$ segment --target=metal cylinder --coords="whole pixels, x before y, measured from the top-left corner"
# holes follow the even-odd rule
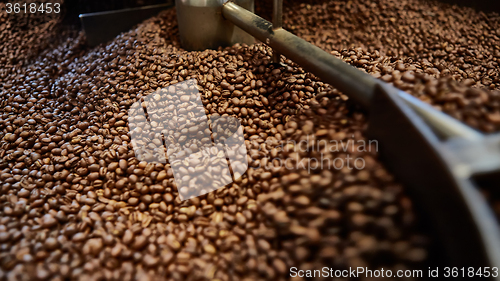
[[[181,43],[183,48],[187,50],[193,50],[216,49],[220,46],[228,46],[240,43],[252,44],[256,41],[252,36],[242,30],[222,17],[222,6],[228,0],[176,0],[177,16]],[[254,0],[232,0],[237,4],[247,10],[253,12],[254,10]]]

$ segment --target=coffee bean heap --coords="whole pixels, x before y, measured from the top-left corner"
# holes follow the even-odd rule
[[[163,38],[175,38],[176,30],[168,27],[175,15],[171,12],[162,17],[154,18],[110,43],[70,60],[60,54],[67,48],[70,56],[80,52],[81,44],[62,45],[28,67],[25,75],[5,88],[2,98],[3,105],[1,145],[2,213],[2,275],[10,279],[86,279],[91,278],[126,279],[160,276],[182,281],[185,277],[226,280],[240,276],[250,276],[257,265],[261,268],[256,274],[271,277],[277,277],[276,269],[265,264],[274,232],[260,223],[256,194],[269,185],[251,186],[257,179],[268,180],[279,173],[278,169],[252,169],[252,175],[237,179],[233,185],[182,203],[176,189],[170,164],[150,163],[137,159],[130,145],[128,130],[128,111],[133,103],[157,90],[194,78],[202,90],[202,101],[210,117],[232,114],[241,117],[250,156],[249,166],[256,167],[264,153],[260,149],[266,140],[270,149],[282,139],[276,128],[293,114],[303,109],[315,92],[327,85],[314,81],[297,66],[278,69],[268,67],[270,50],[260,44],[251,47],[237,46],[226,50],[189,53],[176,48],[178,41],[167,41]],[[286,87],[282,77],[295,81],[286,88],[298,92],[282,96],[275,92],[276,99],[270,100],[265,95]],[[251,265],[247,268],[233,262],[236,258]],[[32,85],[35,81],[41,84],[34,89]]]
[[[58,25],[62,21],[60,14],[50,13],[28,13],[24,14],[24,7],[21,13],[7,13],[6,3],[0,3],[0,39],[3,44],[0,47],[0,65],[3,66],[0,73],[0,79],[3,80],[10,71],[16,70],[21,66],[29,64],[31,60],[41,52],[54,48],[59,42],[61,38],[65,39],[75,34],[77,32],[69,30]],[[32,3],[36,3],[40,4],[40,1],[27,0],[22,2],[16,1],[11,1],[12,5],[16,3],[22,5],[26,4],[28,6]],[[50,36],[59,32],[59,37]],[[50,3],[61,3],[61,1],[53,1]]]
[[[471,79],[469,86],[491,89],[500,89],[499,61],[500,57],[500,16],[496,13],[478,12],[471,8],[431,1],[410,0],[396,1],[359,0],[349,1],[320,1],[312,0],[305,3],[297,1],[284,14],[284,28],[326,50],[331,51],[353,47],[360,47],[371,52],[378,51],[393,58],[398,58],[423,65],[425,73],[451,77],[458,81]]]
[[[491,91],[478,87],[471,87],[476,83],[471,79],[466,79],[458,82],[451,77],[431,74],[427,73],[425,65],[417,62],[410,62],[404,59],[397,59],[382,55],[377,51],[372,53],[360,48],[352,48],[348,50],[332,51],[332,54],[348,63],[353,65],[394,86],[410,93],[424,101],[433,104],[436,109],[440,110],[469,125],[487,133],[500,131],[500,91],[496,90]]]
[[[310,174],[302,169],[285,169],[278,159],[294,159],[311,169],[308,160],[319,156],[317,150],[303,152],[291,144],[309,137],[310,144],[325,140],[365,140],[366,119],[359,110],[346,104],[348,98],[289,60],[279,67],[271,65],[271,50],[262,44],[233,46],[225,49],[187,52],[180,48],[174,9],[146,21],[108,43],[92,49],[83,46],[83,37],[46,30],[41,34],[50,38],[64,38],[48,51],[42,42],[32,42],[36,56],[19,51],[17,60],[30,62],[13,68],[7,63],[0,70],[6,83],[1,85],[0,148],[0,279],[15,280],[105,279],[110,280],[287,280],[289,267],[318,269],[325,265],[340,269],[352,266],[380,267],[398,269],[423,267],[428,255],[428,239],[423,231],[418,229],[416,215],[403,189],[378,160],[376,151],[349,151],[350,156],[364,159],[366,167],[360,170],[314,169]],[[178,104],[199,99],[209,119],[238,117],[243,128],[249,170],[226,187],[182,202],[173,174],[174,156],[165,163],[149,161],[159,155],[137,154],[133,147],[134,129],[149,130],[146,123],[136,113],[150,101],[161,103],[164,90]],[[365,40],[361,49],[342,50],[319,43],[322,48],[377,77],[429,102],[484,131],[499,130],[494,118],[498,107],[498,95],[467,83],[454,82],[450,73],[437,74],[429,71],[424,59],[415,61],[366,47],[370,42]],[[176,142],[207,127],[187,122],[171,129]],[[183,81],[194,81],[189,93],[176,96]],[[147,118],[162,120],[170,111],[159,108]],[[323,159],[346,158],[346,153],[325,151]],[[310,22],[299,21],[294,30],[306,30]],[[315,18],[327,20],[336,14],[319,13]],[[157,145],[154,132],[149,132],[150,144]],[[341,1],[329,1],[326,7],[336,7]],[[8,41],[9,47],[5,50],[15,50],[15,42]],[[305,16],[309,14],[307,5],[300,8]],[[36,33],[33,25],[26,32]],[[192,153],[197,149],[188,143]]]
[[[269,224],[277,228],[279,244],[291,254],[292,264],[302,264],[305,269],[313,269],[328,266],[343,270],[354,267],[384,268],[393,270],[410,268],[426,259],[428,243],[427,238],[415,232],[415,216],[412,210],[411,201],[403,193],[402,188],[376,159],[377,143],[370,144],[362,135],[367,122],[360,113],[351,114],[342,101],[323,98],[315,109],[287,123],[282,132],[287,141],[283,149],[283,157],[294,160],[290,166],[297,169],[287,169],[280,178],[271,187],[271,192],[259,195],[258,198]],[[354,168],[353,161],[364,164],[361,170]],[[339,142],[348,145],[346,151],[338,148]],[[300,163],[306,165],[307,169],[300,169]]]

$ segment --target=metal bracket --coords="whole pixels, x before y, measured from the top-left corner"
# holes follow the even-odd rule
[[[83,28],[87,38],[87,43],[91,46],[95,46],[113,39],[116,36],[123,32],[128,30],[137,24],[148,18],[157,14],[161,11],[170,8],[174,6],[173,0],[171,0],[164,4],[147,6],[136,8],[117,10],[101,12],[82,14],[79,15]]]

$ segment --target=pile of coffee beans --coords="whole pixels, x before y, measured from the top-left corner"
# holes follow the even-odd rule
[[[468,86],[474,85],[481,88],[500,89],[500,77],[498,73],[500,34],[500,16],[496,13],[479,12],[471,8],[441,3],[434,1],[407,0],[397,1],[356,0],[350,1],[331,1],[311,0],[306,3],[299,1],[285,13],[284,27],[301,37],[329,51],[360,47],[371,52],[377,51],[392,58],[399,58],[422,66],[424,72],[436,76],[448,76],[460,81],[469,79]]]
[[[341,56],[351,63],[386,81],[393,83],[402,80],[415,84],[425,84],[424,99],[451,115],[485,132],[500,131],[500,105],[499,101],[500,77],[499,73],[500,53],[500,16],[496,13],[479,12],[470,8],[430,1],[409,0],[399,1],[318,1],[312,0],[307,3],[295,3],[296,9],[288,9],[284,19],[284,27],[321,48]],[[423,73],[441,80],[416,81],[411,77],[416,73]],[[487,94],[484,90],[495,90]]]
[[[434,75],[426,73],[426,67],[421,64],[409,62],[404,59],[393,58],[381,55],[379,51],[371,52],[359,48],[332,52],[332,54],[380,79],[414,95],[422,100],[431,104],[436,108],[464,122],[470,126],[487,133],[500,132],[500,91],[496,90],[490,91],[475,84],[473,80],[469,79],[458,81],[449,76]]]
[[[282,280],[289,279],[289,268],[316,269],[326,266],[336,269],[363,266],[373,269],[408,269],[425,268],[432,238],[421,228],[411,199],[378,159],[377,144],[365,137],[366,117],[361,111],[347,103],[347,97],[284,57],[282,66],[270,65],[272,50],[262,44],[233,46],[225,49],[188,52],[180,48],[175,10],[169,10],[116,37],[113,41],[91,49],[84,45],[84,36],[73,29],[60,27],[59,19],[46,21],[44,30],[29,16],[1,14],[0,33],[3,57],[0,66],[0,247],[0,280]],[[485,132],[499,131],[500,94],[490,89],[498,89],[496,34],[499,16],[426,1],[330,1],[286,5],[286,27],[349,63],[426,101]],[[221,189],[183,201],[174,178],[173,162],[138,156],[133,146],[133,130],[147,125],[131,109],[149,97],[158,102],[156,96],[188,81],[196,81],[187,93],[178,97],[181,103],[199,98],[209,119],[237,117],[242,125],[249,167],[246,173]],[[196,131],[190,127],[178,127],[178,138]],[[324,159],[330,166],[318,167],[314,159]],[[443,37],[450,41],[443,49],[436,45]],[[169,111],[158,111],[147,118],[163,117]],[[27,25],[19,30],[5,28],[23,22]],[[332,144],[347,145],[347,150],[332,148]],[[29,48],[21,48],[19,42],[30,42]]]
[[[1,67],[0,78],[4,83],[9,80],[3,80],[7,72],[11,71],[15,72],[22,71],[16,67],[21,66],[27,66],[33,58],[41,53],[46,53],[60,44],[69,38],[78,34],[78,31],[70,28],[60,26],[62,19],[61,14],[51,13],[24,13],[24,7],[20,13],[7,13],[6,3],[0,3],[1,12],[0,15],[0,42],[2,42],[0,49],[0,63]],[[29,0],[22,3],[18,1],[11,1],[11,4],[30,5],[32,3],[40,3],[35,1]],[[61,1],[53,1],[53,3],[58,3]],[[58,34],[57,37],[52,35]]]

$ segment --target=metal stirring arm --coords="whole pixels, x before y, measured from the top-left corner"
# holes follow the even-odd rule
[[[442,134],[446,137],[453,137],[458,136],[468,138],[478,138],[481,134],[451,117],[434,109],[428,105],[406,93],[395,88],[373,77],[367,73],[359,70],[280,27],[276,28],[269,22],[232,2],[226,2],[221,9],[224,17],[259,40],[272,47],[274,52],[278,52],[293,60],[303,68],[319,77],[339,90],[366,109],[370,107],[371,102],[376,86],[380,85],[392,91],[397,91],[399,96],[415,110],[420,114]],[[279,19],[280,9],[277,9],[275,17]],[[275,8],[280,5],[275,0]]]

